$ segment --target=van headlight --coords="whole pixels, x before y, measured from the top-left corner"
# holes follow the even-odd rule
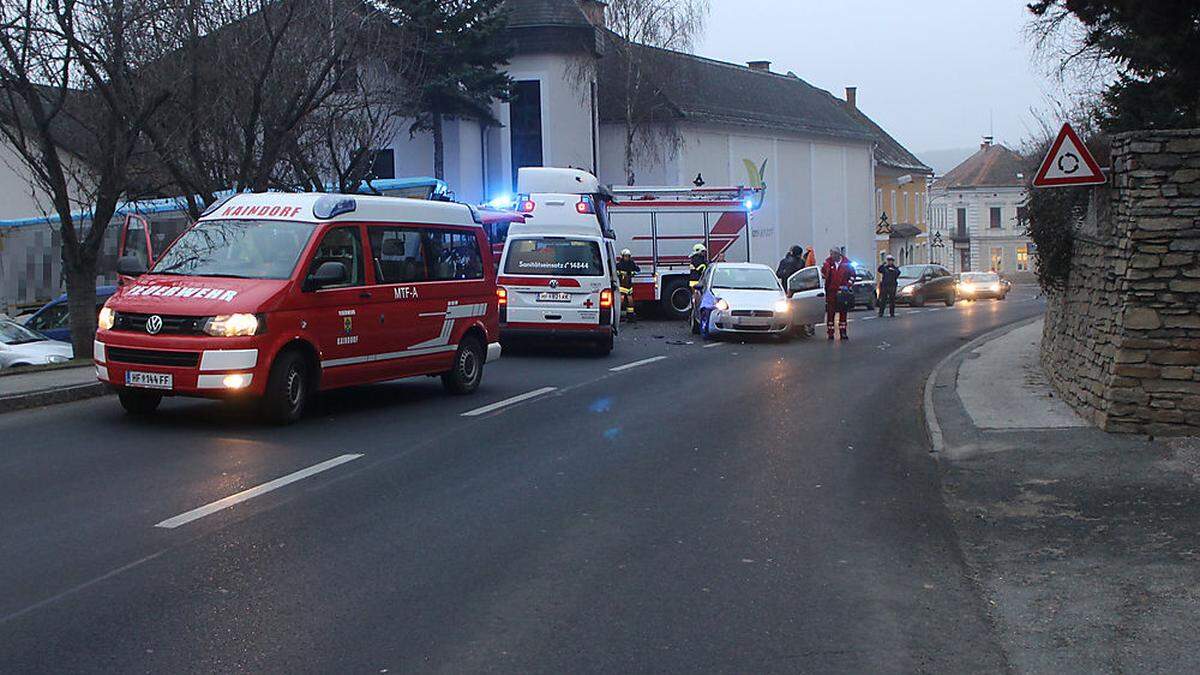
[[[100,311],[98,317],[97,325],[100,330],[110,330],[113,326],[115,322],[115,312],[109,307],[105,306]]]
[[[723,312],[729,311],[730,307],[726,300],[722,299],[717,299],[714,305],[716,309],[717,309]]]
[[[259,333],[261,328],[265,328],[265,322],[260,321],[259,317],[253,314],[232,314],[230,315],[220,315],[206,319],[202,326],[202,331],[210,336],[223,337],[251,336]]]
[[[774,310],[776,314],[788,314],[790,311],[790,304],[785,300],[778,300],[774,306]]]

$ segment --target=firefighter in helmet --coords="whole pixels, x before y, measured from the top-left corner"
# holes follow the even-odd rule
[[[622,312],[626,321],[636,321],[633,296],[634,276],[640,272],[640,268],[634,259],[629,249],[623,249],[620,254],[616,267],[622,301]]]
[[[705,246],[701,243],[696,243],[693,248],[693,252],[690,258],[690,285],[693,289],[698,285],[700,280],[708,266],[709,262],[708,254]]]

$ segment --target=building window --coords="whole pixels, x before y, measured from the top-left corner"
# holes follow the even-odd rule
[[[891,215],[892,221],[897,223],[902,221],[899,220],[899,215],[897,211],[897,196],[895,190],[891,190]]]
[[[971,257],[969,249],[960,250],[960,272],[967,272],[971,271]]]
[[[883,211],[883,192],[881,188],[877,188],[876,193],[876,217],[877,219],[882,215]]]
[[[1029,270],[1029,259],[1028,248],[1023,245],[1016,248],[1016,267],[1017,271],[1025,272]]]
[[[1000,229],[1002,226],[1002,207],[990,207],[990,229]]]
[[[1023,229],[1027,227],[1028,223],[1028,206],[1017,206],[1017,216],[1018,226]]]
[[[957,208],[957,234],[959,238],[967,238],[967,208]]]
[[[371,178],[376,179],[395,179],[395,154],[393,149],[382,149],[374,152],[372,159]]]
[[[512,179],[515,187],[519,167],[543,167],[543,144],[540,82],[535,80],[516,82],[513,89],[513,98],[510,104],[510,116]]]
[[[1002,271],[1003,259],[1003,249],[1001,248],[995,247],[991,249],[991,270],[998,272]]]

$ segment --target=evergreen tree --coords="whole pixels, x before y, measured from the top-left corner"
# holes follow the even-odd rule
[[[1109,62],[1117,68],[1117,79],[1104,93],[1099,119],[1105,130],[1116,131],[1146,128],[1171,128],[1200,126],[1200,2],[1193,0],[1039,0],[1029,5],[1029,9],[1038,19],[1035,29],[1043,34],[1056,30],[1067,19],[1075,19],[1083,26],[1083,34],[1067,58],[1092,58]]]
[[[423,66],[418,68],[416,118],[409,132],[430,131],[434,141],[434,173],[437,178],[444,179],[444,149],[443,122],[447,119],[476,119],[488,124],[498,123],[490,111],[493,100],[510,100],[512,81],[503,70],[512,52],[512,42],[506,37],[507,17],[503,0],[386,0],[387,7],[415,38],[408,49],[415,53],[404,56],[419,59]]]

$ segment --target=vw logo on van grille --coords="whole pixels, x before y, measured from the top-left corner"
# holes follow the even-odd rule
[[[556,279],[551,279],[548,285],[552,288],[558,288],[560,282]]]
[[[146,322],[145,328],[147,333],[153,335],[157,334],[163,329],[163,321],[161,317],[157,315],[151,315]]]

